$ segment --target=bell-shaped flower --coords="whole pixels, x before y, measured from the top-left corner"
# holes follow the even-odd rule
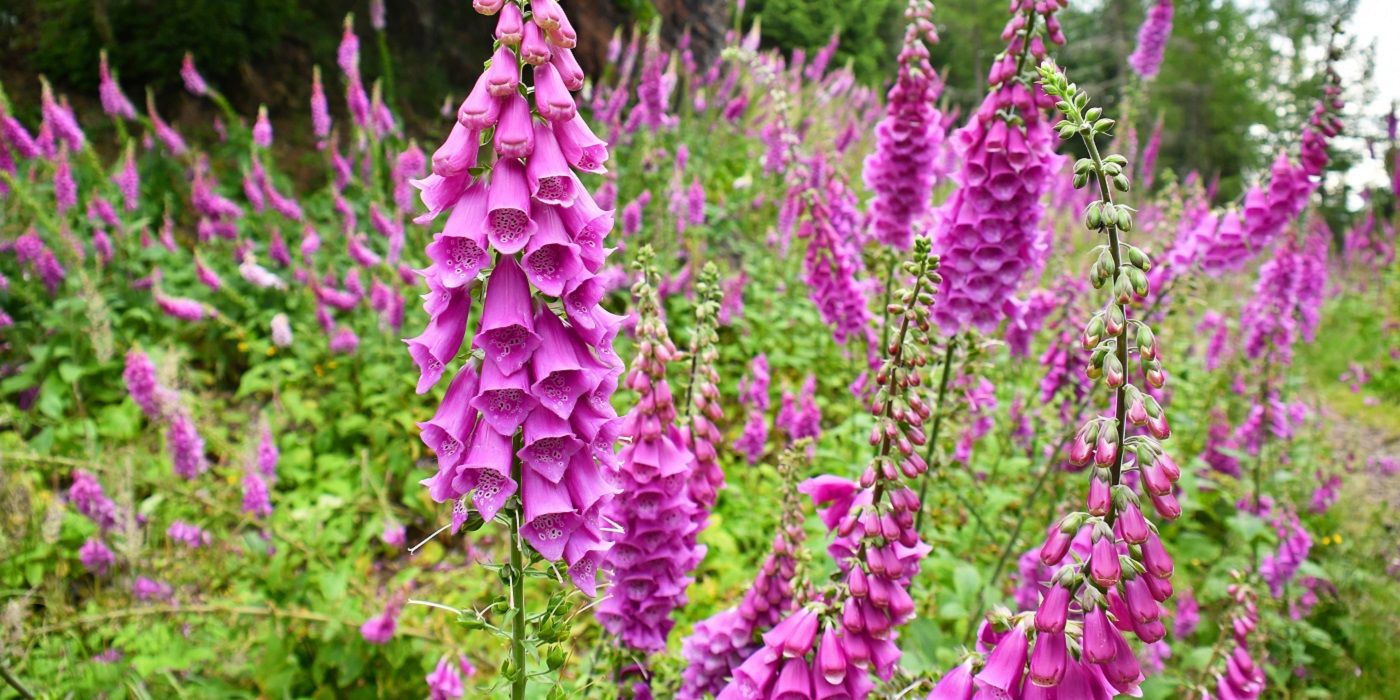
[[[502,253],[512,255],[523,249],[538,228],[531,217],[531,206],[529,188],[524,169],[513,157],[499,160],[494,167],[488,194],[486,234],[492,246]]]
[[[516,93],[505,96],[501,114],[494,133],[493,142],[496,151],[502,159],[527,158],[533,153],[534,141],[533,121],[528,103],[525,97]]]
[[[454,300],[442,313],[432,317],[423,333],[417,337],[404,340],[411,356],[420,369],[420,376],[416,391],[420,394],[426,393],[441,377],[447,365],[456,355],[463,341],[471,305],[471,296],[464,292],[454,295]]]
[[[562,296],[569,281],[583,272],[584,266],[580,256],[580,246],[570,241],[557,209],[548,205],[536,206],[534,213],[538,225],[526,248],[523,263],[525,273],[530,282],[544,294],[555,297]]]
[[[547,410],[535,409],[524,423],[523,443],[518,455],[529,469],[538,473],[553,482],[558,482],[563,478],[574,454],[580,451],[584,444],[573,433],[569,422]]]
[[[522,368],[540,343],[540,338],[533,331],[532,304],[527,280],[514,259],[507,255],[498,257],[496,265],[488,281],[480,324],[473,346],[483,350],[488,361],[495,364],[503,374],[514,374]]]
[[[526,172],[531,194],[538,202],[566,207],[572,206],[579,187],[555,137],[553,127],[547,122],[536,122],[534,126],[534,152],[526,164]]]
[[[533,548],[549,561],[557,561],[562,558],[571,533],[581,525],[582,520],[574,509],[566,487],[562,484],[551,481],[533,469],[525,469],[522,476],[525,523],[520,530],[521,535]]]

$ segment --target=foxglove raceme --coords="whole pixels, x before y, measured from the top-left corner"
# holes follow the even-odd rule
[[[934,104],[942,90],[942,83],[929,62],[928,43],[937,43],[938,39],[931,17],[933,6],[928,0],[912,0],[905,12],[907,25],[896,80],[888,95],[886,113],[875,129],[876,147],[864,162],[864,182],[874,194],[869,215],[875,237],[884,244],[907,250],[912,241],[915,227],[922,223],[930,209],[932,190],[939,171],[934,161],[943,146],[942,116]]]
[[[1146,81],[1155,77],[1159,71],[1164,57],[1166,45],[1171,33],[1174,9],[1173,0],[1158,0],[1151,9],[1139,30],[1137,48],[1128,58],[1128,63],[1137,74]]]
[[[1062,157],[1054,155],[1051,128],[1043,110],[1054,103],[1038,86],[1023,80],[1017,71],[1024,62],[1039,62],[1046,54],[1044,42],[1033,26],[1044,21],[1046,38],[1057,45],[1064,42],[1055,13],[1060,3],[1016,0],[1012,4],[1013,18],[1002,33],[1010,44],[994,63],[987,80],[992,89],[967,124],[953,135],[954,148],[962,159],[962,166],[953,178],[958,188],[936,214],[935,248],[943,258],[944,284],[934,318],[947,335],[971,327],[990,333],[1005,315],[1005,300],[1014,295],[1038,254],[1034,251],[1041,242],[1044,208],[1041,202]]]
[[[627,646],[648,653],[662,650],[674,621],[670,614],[684,604],[689,575],[705,553],[694,539],[702,523],[696,520],[700,510],[689,489],[696,463],[675,423],[677,414],[666,374],[667,363],[678,356],[661,317],[654,272],[643,267],[644,277],[632,289],[638,304],[639,351],[626,377],[626,386],[639,394],[637,405],[625,418],[621,434],[632,438],[619,455],[620,468],[609,472],[609,480],[620,489],[605,516],[622,527],[608,556],[613,593],[598,606],[597,616],[605,628]],[[642,266],[650,262],[650,250],[642,249]]]
[[[464,523],[469,505],[487,522],[503,512],[516,520],[520,538],[548,561],[562,561],[576,586],[590,596],[596,592],[596,572],[609,548],[600,516],[614,492],[601,476],[615,461],[614,446],[621,424],[609,403],[623,365],[611,348],[621,320],[599,306],[607,290],[595,276],[606,264],[613,214],[599,207],[573,171],[602,172],[609,152],[576,111],[566,120],[568,91],[583,84],[568,77],[563,95],[541,84],[543,62],[570,55],[573,32],[557,3],[534,2],[519,44],[501,41],[490,64],[461,105],[453,131],[433,157],[433,172],[413,182],[427,211],[414,221],[425,224],[448,211],[440,233],[425,251],[432,264],[420,273],[429,287],[423,301],[429,329],[409,345],[424,389],[450,376],[445,396],[433,418],[420,424],[420,438],[436,456],[437,474],[423,481],[434,501],[454,503],[453,526]],[[494,157],[478,158],[479,133],[494,128]],[[482,354],[455,368],[457,354],[468,350]],[[476,3],[479,10],[503,13],[503,3]],[[480,312],[468,318],[473,296],[480,296]],[[528,97],[520,94],[522,80],[536,88]]]

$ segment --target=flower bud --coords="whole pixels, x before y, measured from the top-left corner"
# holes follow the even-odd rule
[[[1066,623],[1070,598],[1070,591],[1067,587],[1059,585],[1052,585],[1044,595],[1034,619],[1036,628],[1039,632],[1062,633]]]
[[[1161,495],[1151,495],[1150,499],[1157,513],[1162,517],[1168,520],[1174,520],[1180,516],[1182,511],[1179,503],[1173,494],[1169,492]]]
[[[1103,517],[1108,514],[1111,503],[1110,489],[1106,479],[1100,478],[1097,472],[1091,479],[1086,501],[1086,509],[1092,516]]]
[[[1102,421],[1095,451],[1095,462],[1098,466],[1106,467],[1114,464],[1117,458],[1119,445],[1116,420],[1106,419]]]
[[[1038,634],[1030,660],[1030,681],[1035,686],[1050,688],[1058,685],[1064,677],[1068,664],[1068,655],[1065,634],[1061,631]]]
[[[1067,554],[1077,530],[1066,532],[1064,528],[1068,523],[1068,517],[1059,522],[1051,525],[1048,531],[1046,539],[1039,552],[1040,561],[1047,566],[1056,566]]]
[[[1122,536],[1125,541],[1135,544],[1140,544],[1145,541],[1149,533],[1149,529],[1138,504],[1133,500],[1126,500],[1119,508],[1119,518],[1116,523],[1121,529]]]
[[[1082,657],[1085,662],[1100,664],[1112,660],[1117,652],[1114,642],[1114,637],[1119,636],[1108,620],[1105,609],[1101,606],[1095,605],[1084,612],[1082,644]]]
[[[1111,534],[1106,536],[1098,537],[1093,545],[1090,564],[1090,576],[1096,583],[1105,588],[1111,587],[1116,584],[1121,575],[1121,563],[1118,556],[1113,536]]]

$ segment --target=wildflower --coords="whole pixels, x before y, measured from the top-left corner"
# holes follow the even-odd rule
[[[132,399],[149,419],[154,420],[163,418],[165,407],[173,402],[175,397],[169,390],[161,386],[156,376],[156,368],[146,353],[133,348],[127,354],[123,378]]]
[[[116,506],[105,494],[100,484],[94,475],[82,469],[75,469],[72,473],[72,483],[67,493],[69,503],[80,513],[92,520],[102,532],[108,532],[115,528],[119,522]]]
[[[212,541],[211,535],[203,529],[195,525],[177,519],[171,523],[166,532],[167,537],[192,549],[197,549],[204,546],[208,546]]]
[[[138,119],[136,109],[125,94],[109,69],[106,50],[100,50],[99,55],[99,95],[104,112],[111,116],[132,120]]]
[[[995,61],[987,80],[992,89],[967,124],[953,134],[953,146],[964,164],[953,177],[958,187],[936,214],[935,245],[942,255],[945,281],[935,319],[946,335],[970,326],[986,332],[994,329],[1005,314],[1004,300],[1013,295],[1036,256],[1032,251],[1039,239],[1044,207],[1040,202],[1060,158],[1054,154],[1050,124],[1042,110],[1054,103],[1039,88],[1022,83],[1014,73],[1022,63],[1022,54],[1029,54],[1028,62],[1039,62],[1047,51],[1040,37],[1030,38],[1030,28],[1020,25],[1044,20],[1047,36],[1055,45],[1063,42],[1056,17],[1057,3],[1037,3],[1035,12],[1023,13],[1024,1],[1019,0],[1011,7],[1015,14],[1004,33],[1011,40],[1008,49]],[[1016,121],[1007,121],[1006,114],[1016,114]]]
[[[277,347],[284,348],[290,347],[293,341],[293,337],[290,323],[285,313],[278,313],[272,318],[270,331],[272,341]]]
[[[1148,13],[1147,17],[1139,29],[1137,49],[1128,57],[1128,63],[1137,74],[1146,81],[1155,77],[1159,71],[1162,63],[1166,45],[1171,32],[1174,8],[1172,0],[1157,0]]]
[[[203,439],[198,433],[193,421],[185,410],[177,410],[171,416],[166,435],[167,447],[170,454],[175,473],[182,478],[190,480],[205,472],[209,468],[204,453],[205,446]]]
[[[254,470],[247,470],[244,475],[242,482],[243,495],[242,500],[242,511],[255,517],[266,517],[270,515],[272,510],[268,485],[261,472]]]
[[[938,38],[931,20],[933,5],[925,0],[914,0],[906,11],[907,24],[897,78],[888,95],[886,114],[875,128],[876,147],[864,162],[865,185],[876,194],[870,206],[870,221],[876,238],[887,245],[906,250],[912,241],[915,226],[927,216],[933,187],[938,173],[932,162],[942,145],[941,115],[934,105],[943,86],[929,61],[928,43],[937,43]],[[824,48],[808,69],[810,74],[829,59],[831,53]]]
[[[85,569],[97,576],[104,576],[115,561],[115,557],[111,550],[98,538],[89,538],[79,550],[79,559]]]
[[[196,96],[204,96],[208,94],[209,88],[203,77],[197,70],[192,53],[186,52],[183,58],[180,71],[180,75],[186,89]]]

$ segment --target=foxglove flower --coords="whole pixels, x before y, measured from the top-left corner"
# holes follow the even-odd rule
[[[1046,54],[1044,42],[1034,25],[1044,21],[1045,37],[1056,45],[1064,42],[1055,13],[1060,4],[1019,0],[1012,3],[1013,18],[1002,33],[1009,41],[1008,49],[996,59],[987,80],[992,89],[967,124],[953,135],[954,148],[964,162],[953,178],[958,188],[936,214],[935,248],[942,255],[945,281],[934,318],[946,335],[970,327],[992,332],[1005,314],[1004,300],[1013,296],[1037,255],[1033,251],[1040,239],[1044,208],[1041,202],[1061,158],[1054,154],[1050,124],[1042,110],[1054,104],[1038,86],[1023,81],[1016,71],[1027,62],[1039,62]]]
[[[943,84],[929,62],[928,44],[937,43],[938,38],[931,18],[933,7],[927,0],[913,0],[905,11],[907,25],[896,80],[888,94],[886,114],[875,129],[876,148],[864,161],[865,186],[874,193],[869,215],[875,237],[882,243],[906,250],[912,242],[915,227],[923,222],[930,209],[932,191],[938,172],[933,161],[941,149],[943,140],[942,117],[935,105]],[[809,76],[819,63],[824,66],[830,55],[825,49],[809,68]]]
[[[1160,69],[1164,56],[1166,45],[1171,33],[1174,8],[1172,0],[1157,0],[1150,10],[1139,30],[1137,48],[1128,58],[1129,65],[1143,80],[1150,80],[1156,76]]]
[[[92,520],[102,532],[112,531],[118,524],[118,515],[116,505],[105,494],[101,485],[93,474],[81,469],[75,469],[72,473],[72,483],[67,492],[68,501],[78,512]]]
[[[639,393],[638,405],[626,416],[621,433],[632,438],[619,455],[620,468],[607,474],[619,490],[605,516],[622,527],[622,535],[615,539],[607,560],[614,592],[597,607],[600,622],[626,646],[648,653],[662,650],[674,621],[670,613],[685,603],[685,590],[691,581],[688,576],[705,552],[694,540],[702,522],[697,522],[699,508],[689,489],[696,463],[675,423],[677,414],[666,375],[667,364],[678,356],[661,317],[654,270],[649,269],[650,251],[644,249],[640,256],[643,277],[632,289],[638,304],[639,353],[626,376],[626,385]]]
[[[204,96],[208,94],[209,89],[207,84],[195,65],[192,53],[186,52],[181,65],[180,74],[185,87],[188,91],[196,96]]]
[[[176,520],[167,528],[166,536],[172,540],[192,549],[208,546],[212,541],[211,535],[202,528],[184,521]]]
[[[442,232],[425,251],[432,264],[420,273],[429,288],[423,303],[429,326],[424,345],[437,352],[418,352],[422,377],[431,385],[436,374],[453,377],[433,419],[420,424],[420,437],[436,456],[437,473],[423,482],[436,503],[453,502],[453,530],[465,522],[469,507],[488,522],[501,512],[513,517],[512,548],[528,545],[549,561],[562,561],[576,587],[591,596],[596,592],[596,573],[610,547],[601,515],[615,490],[602,479],[615,460],[614,445],[622,423],[609,404],[622,365],[611,348],[621,320],[598,305],[606,290],[596,278],[610,251],[603,242],[613,226],[612,213],[601,208],[571,170],[601,172],[608,150],[576,112],[566,121],[565,95],[539,83],[545,62],[563,74],[554,57],[571,47],[573,32],[557,3],[535,0],[521,18],[521,42],[503,41],[458,111],[456,125],[433,159],[433,172],[414,182],[426,211],[414,221],[425,224],[448,211]],[[478,158],[479,133],[494,128],[493,157]],[[462,325],[452,317],[479,295],[481,312]],[[501,2],[477,1],[476,8],[514,18]],[[519,93],[522,75],[537,88],[525,97]],[[459,349],[474,350],[462,367],[454,366]],[[566,91],[583,84],[561,74]],[[551,136],[564,160],[562,167],[548,143]]]
[[[85,569],[96,576],[104,576],[115,561],[115,556],[107,546],[99,538],[89,538],[79,550],[79,559]]]
[[[165,407],[172,404],[175,399],[173,392],[161,386],[157,378],[156,368],[146,353],[133,348],[127,354],[123,378],[132,399],[150,420],[163,419]]]
[[[722,443],[723,437],[716,423],[724,419],[719,388],[719,374],[716,367],[719,357],[717,324],[724,293],[719,280],[718,268],[708,262],[701,272],[696,285],[696,319],[689,353],[692,359],[691,381],[688,391],[691,400],[689,424],[681,430],[688,449],[695,459],[694,469],[688,487],[696,508],[694,516],[698,531],[703,529],[716,502],[718,491],[724,486],[725,476],[719,463],[717,448]]]
[[[136,109],[122,90],[115,77],[111,72],[108,63],[107,52],[103,49],[99,54],[99,94],[103,110],[110,116],[131,120],[137,119],[138,115]]]
[[[175,473],[183,479],[190,480],[205,472],[209,468],[205,456],[205,444],[189,414],[182,410],[176,410],[171,416],[166,435],[167,448],[170,454]]]
[[[767,420],[765,416],[770,404],[769,388],[770,382],[769,368],[766,354],[760,353],[753,359],[749,376],[740,382],[739,391],[740,401],[746,406],[747,416],[742,434],[734,444],[734,449],[745,455],[750,464],[755,464],[765,451],[769,432]]]
[[[257,518],[263,518],[269,516],[272,511],[269,489],[263,475],[259,471],[250,469],[245,472],[242,482],[242,511]]]

